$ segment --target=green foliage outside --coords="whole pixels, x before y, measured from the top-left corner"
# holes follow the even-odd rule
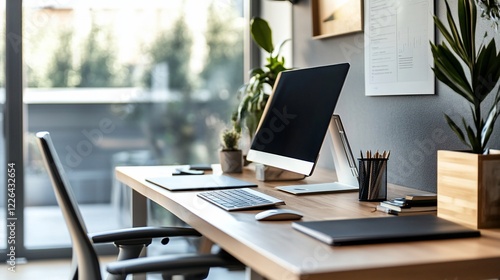
[[[145,85],[150,88],[153,82],[152,79],[157,78],[157,79],[166,78],[168,79],[169,88],[182,91],[185,94],[190,94],[193,88],[193,82],[190,75],[189,63],[192,55],[191,50],[193,42],[192,35],[182,15],[176,21],[171,29],[165,31],[157,37],[148,51],[151,61],[150,69],[145,74]],[[165,62],[168,67],[168,77],[154,77],[154,66]]]
[[[175,99],[167,103],[152,104],[144,116],[148,119],[155,117],[146,128],[155,141],[155,153],[159,160],[166,164],[172,164],[186,162],[191,159],[193,141],[195,140],[194,127],[192,91],[194,87],[193,80],[190,75],[189,64],[192,55],[191,50],[193,42],[192,35],[182,15],[180,16],[170,30],[166,30],[158,36],[147,51],[151,62],[144,77],[146,87],[151,88],[156,80],[164,80],[163,84],[168,85],[169,95]],[[155,72],[158,66],[166,66],[168,74]],[[155,116],[151,116],[152,112],[156,112]]]
[[[201,74],[205,83],[204,88],[208,89],[212,92],[217,94],[221,98],[226,98],[238,89],[243,82],[243,77],[242,73],[243,65],[243,50],[242,46],[243,38],[243,34],[240,29],[234,29],[236,17],[227,13],[221,13],[213,3],[209,9],[208,13],[206,39],[208,50],[205,66]]]
[[[112,50],[116,48],[110,33],[104,28],[92,23],[91,30],[82,43],[82,45],[80,53],[74,53],[72,46],[74,42],[74,32],[70,29],[62,29],[57,32],[57,42],[55,48],[51,55],[45,79],[43,73],[39,70],[28,67],[28,87],[52,87],[56,88],[77,87],[122,87],[131,86],[131,78],[127,71],[127,66],[119,65]]]
[[[162,112],[154,117],[161,119],[156,126],[147,128],[158,140],[156,149],[161,161],[170,164],[203,161],[207,161],[198,156],[194,148],[197,141],[202,140],[201,146],[210,147],[215,147],[219,146],[217,127],[211,127],[207,120],[228,120],[231,112],[232,102],[228,94],[242,84],[242,72],[243,66],[242,51],[234,51],[242,49],[242,35],[241,30],[233,30],[233,24],[228,24],[229,19],[211,9],[207,21],[207,30],[205,37],[208,49],[207,59],[203,69],[198,77],[194,77],[189,68],[193,39],[189,29],[182,16],[178,18],[171,30],[167,30],[156,39],[148,50],[151,62],[145,74],[144,82],[147,87],[151,87],[154,83],[154,79],[166,79],[172,96],[176,99],[166,104],[151,105],[157,108],[151,111]],[[199,89],[208,90],[210,98],[203,102],[196,100],[194,93]],[[155,73],[154,68],[159,65],[168,65],[168,76],[164,77]],[[216,159],[216,148],[208,158]]]
[[[169,85],[164,94],[168,95],[167,102],[158,102],[134,104],[129,105],[126,113],[129,120],[140,123],[149,142],[157,161],[168,164],[215,161],[220,143],[219,133],[229,119],[236,102],[234,94],[243,82],[243,36],[241,18],[233,12],[222,11],[213,4],[208,14],[205,38],[207,52],[199,73],[193,73],[191,67],[193,44],[193,35],[184,17],[180,15],[169,28],[158,34],[151,44],[143,47],[143,54],[148,64],[134,65],[120,65],[114,52],[118,47],[107,27],[92,23],[91,30],[81,43],[77,41],[74,31],[61,29],[56,33],[38,29],[27,48],[27,52],[38,46],[38,40],[44,40],[45,44],[52,46],[51,51],[44,54],[48,56],[46,68],[28,66],[28,87],[141,87],[155,95],[154,84]],[[208,151],[201,153],[195,149],[197,145]],[[156,70],[168,68],[168,74]],[[82,46],[77,49],[73,48],[76,43]],[[200,99],[200,91],[205,98]],[[53,40],[50,44],[45,42]]]
[[[80,80],[77,86],[80,87],[107,87],[113,85],[113,67],[115,60],[112,44],[104,44],[100,42],[110,42],[111,40],[107,34],[103,34],[103,30],[93,23],[89,34],[82,50],[83,50],[80,67],[79,68]],[[101,36],[105,37],[105,40],[99,40],[100,35]]]
[[[72,61],[73,55],[70,47],[72,40],[73,36],[73,32],[70,30],[62,30],[59,35],[59,45],[54,53],[48,73],[50,83],[52,87],[71,87],[70,76],[74,74],[74,69]]]

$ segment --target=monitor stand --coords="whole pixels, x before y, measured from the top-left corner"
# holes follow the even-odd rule
[[[257,163],[256,162],[255,167],[256,179],[260,181],[281,181],[300,180],[304,179],[306,176],[302,174],[263,164]]]
[[[337,177],[337,182],[333,182],[317,184],[298,185],[277,187],[277,189],[287,192],[295,194],[324,193],[327,192],[338,192],[357,191],[359,190],[358,179],[358,170],[356,166],[355,159],[353,155],[344,129],[339,115],[333,115],[328,130],[328,134],[330,135],[333,160]]]

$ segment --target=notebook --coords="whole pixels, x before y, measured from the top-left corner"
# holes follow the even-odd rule
[[[253,187],[257,187],[257,185],[253,183],[248,182],[227,176],[223,175],[215,175],[212,174],[208,175],[192,175],[172,176],[168,176],[152,178],[146,178],[146,181],[167,189],[171,191],[196,190],[217,189],[236,188]]]
[[[439,239],[444,239],[468,237],[476,237],[480,236],[480,232],[449,221],[445,220],[434,215],[417,215],[415,216],[379,217],[369,218],[334,220],[315,221],[297,222],[292,223],[293,228],[330,245],[348,245],[374,243],[426,240]]]

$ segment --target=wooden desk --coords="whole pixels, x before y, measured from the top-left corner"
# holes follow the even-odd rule
[[[196,191],[172,192],[146,182],[144,178],[166,175],[172,171],[172,167],[116,167],[116,177],[134,190],[133,220],[134,226],[144,225],[146,198],[153,200],[199,231],[205,236],[229,252],[253,270],[253,272],[269,279],[398,279],[490,279],[500,277],[500,230],[481,230],[482,237],[461,239],[334,247],[324,244],[291,228],[291,221],[267,222],[259,222],[254,219],[254,215],[262,210],[227,212],[197,197]],[[388,214],[372,211],[377,203],[359,202],[356,193],[348,193],[296,196],[273,189],[277,185],[282,184],[316,183],[334,181],[334,175],[323,170],[317,170],[313,176],[303,181],[273,183],[259,182],[258,190],[284,200],[287,205],[281,206],[303,212],[305,221],[316,220],[383,216]],[[389,184],[389,198],[419,191]],[[255,182],[253,170],[248,169],[242,174],[236,174],[232,176]]]

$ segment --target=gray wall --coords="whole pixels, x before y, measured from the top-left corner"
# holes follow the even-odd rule
[[[293,59],[295,68],[347,62],[352,65],[340,99],[336,108],[336,113],[341,115],[353,152],[357,156],[360,150],[391,150],[391,155],[388,167],[388,182],[429,191],[436,192],[436,150],[441,149],[466,149],[448,127],[443,116],[444,111],[452,116],[459,114],[469,115],[469,109],[464,100],[436,80],[436,95],[423,96],[366,97],[364,93],[364,42],[363,33],[335,37],[318,40],[312,39],[312,32],[310,0],[302,0],[293,6]],[[500,125],[497,121],[496,130],[490,141],[490,148],[500,148]],[[444,19],[445,9],[444,1],[436,1],[436,13]],[[456,1],[450,0],[452,10],[456,9]],[[328,157],[323,150],[322,158]],[[437,35],[437,39],[441,41],[441,36]],[[497,40],[500,35],[496,33]]]

